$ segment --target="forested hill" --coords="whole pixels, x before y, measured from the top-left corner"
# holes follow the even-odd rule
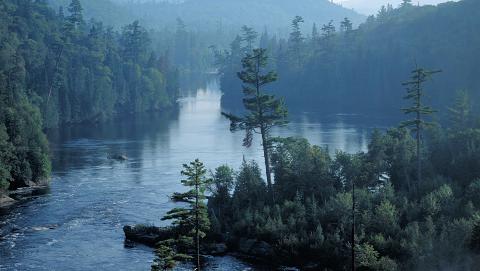
[[[167,25],[176,25],[176,18],[180,18],[188,25],[199,31],[205,30],[212,31],[227,31],[231,29],[236,29],[245,24],[251,25],[258,29],[268,28],[275,31],[286,30],[289,25],[284,23],[297,15],[302,15],[308,24],[321,21],[340,20],[349,16],[356,24],[364,20],[364,16],[326,0],[188,0],[175,3],[164,1],[127,1],[105,0],[82,0],[87,12],[93,15],[100,15],[113,23],[118,23],[119,18],[141,18],[141,22],[152,28],[163,27]],[[56,6],[64,5],[67,0],[48,0]]]
[[[320,26],[308,33],[299,33],[294,28],[289,40],[284,41],[262,36],[259,46],[268,48],[275,64],[271,68],[279,72],[279,83],[273,87],[275,93],[285,98],[291,109],[325,110],[331,112],[350,112],[354,113],[369,112],[398,112],[403,105],[402,100],[405,91],[401,83],[407,80],[416,64],[423,67],[442,70],[442,75],[427,86],[429,101],[438,108],[443,108],[450,103],[457,90],[466,89],[475,101],[479,99],[480,82],[478,78],[480,71],[478,63],[480,56],[480,17],[477,13],[480,9],[480,0],[464,0],[439,5],[418,7],[409,4],[396,8],[390,6],[381,8],[377,15],[370,17],[357,29],[353,28],[347,23],[341,24],[337,23]],[[241,94],[235,72],[239,70],[238,50],[228,54],[223,61],[223,71],[222,88],[226,93],[224,100],[225,104],[238,103]]]
[[[146,30],[136,22],[123,27],[121,32],[116,32],[97,21],[85,22],[79,0],[73,0],[66,10],[56,14],[44,1],[20,0],[2,0],[0,6],[0,188],[21,186],[47,178],[49,172],[48,145],[42,129],[56,127],[63,124],[102,121],[119,115],[172,108],[177,91],[176,82],[176,73],[163,58],[157,57],[149,48],[149,37]]]

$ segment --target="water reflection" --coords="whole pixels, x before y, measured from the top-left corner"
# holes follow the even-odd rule
[[[200,158],[210,169],[225,163],[238,168],[244,155],[247,159],[262,160],[262,153],[257,139],[249,150],[242,147],[243,133],[230,134],[228,121],[221,116],[220,95],[217,81],[212,81],[206,88],[198,90],[194,95],[180,99],[178,112],[145,115],[99,125],[81,125],[50,132],[53,161],[53,180],[49,192],[17,205],[6,215],[0,217],[0,229],[6,234],[0,242],[0,270],[148,270],[152,256],[151,250],[140,246],[133,249],[124,249],[122,226],[126,224],[145,223],[162,224],[161,217],[172,205],[167,196],[183,188],[179,182],[181,165],[195,158]],[[322,116],[309,112],[291,116],[291,123],[286,127],[273,130],[274,135],[285,136],[301,136],[320,146],[328,146],[332,153],[338,149],[349,152],[366,150],[369,135],[374,127],[382,128],[387,121],[352,115],[332,115]],[[224,270],[243,268],[248,265],[232,258],[215,258],[212,266],[222,266]],[[125,153],[129,159],[123,163],[107,159],[108,153]],[[44,225],[55,225],[50,228]]]

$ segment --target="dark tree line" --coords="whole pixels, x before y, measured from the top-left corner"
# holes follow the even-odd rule
[[[418,7],[406,2],[396,8],[390,5],[382,7],[376,15],[370,17],[357,28],[353,28],[351,21],[347,18],[341,21],[322,22],[312,26],[311,34],[301,30],[311,26],[303,24],[301,17],[294,17],[291,24],[291,34],[287,39],[265,32],[260,34],[253,46],[267,49],[272,60],[270,68],[277,71],[280,79],[272,86],[275,95],[284,96],[291,111],[303,110],[322,111],[329,113],[374,113],[380,111],[398,115],[397,108],[401,107],[403,88],[397,83],[404,80],[402,75],[408,73],[415,62],[430,67],[441,67],[449,75],[441,77],[427,84],[435,84],[436,90],[429,98],[436,107],[446,107],[453,98],[457,89],[466,89],[472,92],[472,98],[476,99],[480,98],[475,90],[480,88],[477,76],[480,72],[476,59],[480,57],[478,50],[479,44],[479,32],[475,30],[480,24],[480,20],[475,11],[480,9],[480,2],[473,0],[464,0],[436,6],[426,6]],[[240,68],[238,58],[243,56],[243,48],[245,44],[241,39],[235,39],[230,48],[221,53],[220,69],[222,74],[221,85],[225,94],[222,101],[224,105],[232,108],[240,106],[239,91],[239,82],[235,75]]]
[[[156,54],[151,47],[151,39],[148,32],[136,21],[126,26],[119,32],[96,21],[84,21],[82,6],[78,0],[73,0],[65,10],[61,8],[57,13],[49,8],[45,1],[19,0],[0,1],[0,151],[0,180],[2,188],[28,185],[30,181],[37,182],[46,178],[49,172],[48,145],[42,129],[73,123],[102,121],[119,116],[143,112],[165,110],[173,107],[177,94],[177,72],[169,65],[168,57]]]

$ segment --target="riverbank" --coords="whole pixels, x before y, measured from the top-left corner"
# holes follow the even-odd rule
[[[4,208],[8,207],[12,205],[17,201],[13,199],[8,195],[1,193],[0,194],[0,208]]]
[[[231,241],[224,240],[220,241],[206,240],[201,244],[201,253],[203,257],[220,256],[224,256],[228,255],[254,264],[269,266],[269,269],[280,270],[299,270],[295,267],[290,267],[286,268],[281,264],[285,263],[276,253],[273,246],[264,241],[253,239],[242,238],[235,241]],[[176,234],[174,227],[158,227],[150,225],[138,224],[140,225],[127,225],[123,227],[125,238],[125,247],[133,247],[137,244],[141,244],[155,249],[155,243],[168,239],[175,238]],[[317,265],[314,262],[309,265],[302,267],[302,270],[316,270]]]
[[[6,208],[10,207],[19,201],[30,197],[35,195],[44,190],[47,189],[50,183],[50,179],[44,178],[38,182],[34,182],[30,181],[26,183],[24,187],[17,188],[13,190],[10,190],[2,192],[0,190],[0,208]]]

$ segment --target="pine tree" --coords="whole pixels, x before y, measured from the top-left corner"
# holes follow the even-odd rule
[[[320,37],[317,26],[314,22],[312,29],[311,39],[313,43],[317,43],[319,41]]]
[[[300,24],[304,22],[303,18],[299,16],[296,16],[293,20],[291,26],[292,24],[292,31],[290,34],[289,41],[289,45],[290,55],[294,64],[294,66],[298,66],[300,65],[302,61],[301,56],[302,46],[304,39],[300,28]]]
[[[422,169],[421,158],[421,138],[422,129],[432,124],[426,121],[421,117],[430,115],[436,112],[431,107],[424,105],[423,98],[425,95],[423,85],[430,79],[433,74],[440,72],[441,71],[432,71],[417,67],[411,72],[412,75],[409,81],[402,83],[407,89],[407,95],[403,98],[412,101],[412,106],[401,110],[406,114],[414,114],[415,118],[401,123],[400,127],[413,127],[412,131],[416,133],[417,161],[417,182],[421,183],[421,173]]]
[[[137,20],[132,23],[126,26],[122,30],[121,42],[123,49],[123,54],[126,59],[135,63],[142,63],[142,61],[146,61],[147,54],[147,49],[150,43],[147,31],[140,24]]]
[[[470,98],[468,92],[464,90],[457,91],[457,96],[452,107],[449,107],[448,110],[450,114],[450,120],[454,129],[459,130],[463,129],[467,127],[469,123],[470,114],[471,110],[471,105]]]
[[[221,113],[231,121],[231,131],[244,130],[246,134],[243,142],[243,146],[250,147],[252,143],[254,133],[260,134],[262,139],[262,144],[264,155],[267,182],[271,203],[275,202],[272,183],[269,155],[270,143],[270,131],[272,127],[285,125],[287,122],[287,111],[282,100],[274,98],[275,96],[266,94],[264,90],[264,86],[277,80],[277,74],[271,71],[267,73],[261,72],[267,65],[268,58],[265,49],[256,49],[251,53],[246,55],[242,62],[244,70],[238,73],[238,77],[244,82],[243,89],[245,97],[243,100],[244,107],[249,113],[242,117],[236,116],[231,114]]]
[[[402,3],[400,5],[401,8],[409,7],[412,6],[412,0],[402,0]]]
[[[80,25],[84,24],[83,13],[82,15],[83,9],[79,0],[72,0],[68,8],[69,13],[70,11],[70,17],[69,15],[68,20],[70,24],[74,29],[78,29]]]
[[[187,250],[193,247],[195,248],[195,260],[196,270],[200,270],[200,239],[204,238],[210,226],[207,207],[205,203],[205,192],[210,180],[205,177],[206,170],[202,162],[197,159],[189,164],[183,164],[182,175],[187,177],[181,181],[184,186],[191,188],[190,190],[184,193],[174,193],[171,198],[175,203],[183,203],[187,205],[186,207],[175,208],[169,211],[161,220],[173,220],[173,224],[181,235],[175,241],[171,240],[166,240],[160,244],[160,253],[165,253],[170,260],[193,258],[177,251]],[[170,252],[173,246],[175,252],[175,253]]]
[[[343,21],[341,23],[340,28],[341,32],[346,33],[348,33],[352,31],[353,27],[353,25],[350,19],[346,17],[345,17]]]
[[[387,9],[383,4],[377,14],[377,21],[382,22],[384,22],[387,16],[388,12],[387,13]]]
[[[333,21],[329,21],[329,23],[325,25],[323,25],[322,30],[322,35],[324,39],[328,39],[332,38],[335,34],[335,27],[333,23]]]
[[[247,44],[243,47],[243,51],[246,53],[247,53],[253,50],[254,44],[256,41],[258,37],[258,33],[252,28],[245,25],[241,28],[242,35],[241,36],[241,41]]]

